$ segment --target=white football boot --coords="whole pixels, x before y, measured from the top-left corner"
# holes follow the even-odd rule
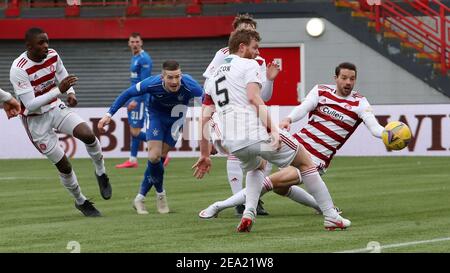
[[[332,231],[336,229],[336,228],[340,228],[341,230],[346,229],[346,228],[351,226],[351,221],[342,217],[343,216],[337,215],[335,218],[326,216],[324,220],[324,227],[328,230]]]
[[[203,210],[199,213],[199,217],[203,219],[208,219],[215,218],[217,217],[220,210],[217,204],[219,203],[217,202],[214,203],[205,209]]]
[[[138,201],[134,200],[133,203],[133,207],[139,215],[144,215],[149,214],[149,213],[146,208],[143,200]]]
[[[168,204],[165,192],[161,193],[157,193],[156,199],[156,203],[157,211],[161,214],[166,214],[170,212],[168,205]]]

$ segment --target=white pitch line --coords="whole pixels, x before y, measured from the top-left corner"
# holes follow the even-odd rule
[[[11,176],[9,177],[0,177],[0,180],[39,180],[48,179],[51,177],[19,177]]]
[[[374,246],[374,245],[359,249],[348,250],[336,252],[334,253],[358,253],[371,252],[375,250],[387,249],[392,248],[397,248],[407,246],[423,244],[436,243],[434,242],[450,241],[450,237],[445,237],[447,238],[438,238],[429,240],[415,241],[386,245],[382,245]]]

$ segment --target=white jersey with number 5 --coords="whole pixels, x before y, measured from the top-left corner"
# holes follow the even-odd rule
[[[236,55],[230,55],[225,58],[225,63],[218,67],[213,76],[208,81],[206,88],[206,93],[210,95],[215,105],[218,116],[220,129],[222,136],[223,144],[231,153],[255,143],[268,139],[269,135],[257,115],[256,109],[250,105],[247,95],[247,84],[252,83],[262,84],[262,77],[259,65],[256,60],[243,58]]]

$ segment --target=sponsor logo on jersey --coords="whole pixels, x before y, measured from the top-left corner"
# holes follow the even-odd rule
[[[344,119],[344,115],[337,111],[329,107],[325,106],[321,106],[320,108],[319,106],[319,111],[322,113],[332,117],[337,120],[343,121],[342,120]]]

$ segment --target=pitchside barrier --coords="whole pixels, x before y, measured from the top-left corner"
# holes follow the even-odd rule
[[[407,124],[411,129],[413,138],[408,147],[401,151],[388,151],[380,139],[373,137],[366,127],[362,123],[354,134],[337,154],[344,156],[434,156],[450,156],[450,104],[428,104],[424,105],[416,104],[414,105],[374,105],[373,109],[380,124],[384,125],[390,121],[399,120]],[[91,126],[99,137],[106,158],[125,158],[129,156],[130,138],[126,112],[125,108],[120,109],[113,118],[113,122],[107,129],[107,133],[100,133],[96,128],[98,122],[108,109],[104,108],[75,108],[74,110]],[[7,120],[5,113],[0,113],[0,158],[5,159],[12,158],[16,159],[29,158],[44,158],[30,142],[19,118]],[[176,146],[175,150],[170,153],[171,157],[195,157],[199,155],[198,146],[200,108],[189,108],[184,126],[184,131]],[[73,138],[63,134],[58,134],[60,138],[60,143],[69,157],[85,158],[89,157],[83,143]],[[294,106],[271,106],[270,110],[273,117],[277,121],[286,116],[292,110]],[[295,132],[307,123],[306,118],[292,126],[291,133]],[[145,145],[143,145],[138,157],[146,157]]]

